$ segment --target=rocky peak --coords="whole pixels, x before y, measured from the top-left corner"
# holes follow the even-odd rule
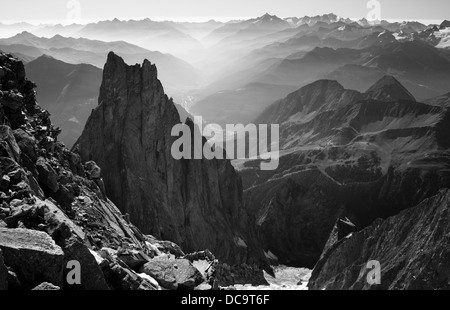
[[[392,101],[401,100],[416,101],[414,97],[394,76],[386,75],[378,81],[366,91],[366,94],[372,99],[384,101]]]
[[[448,20],[444,20],[440,25],[440,29],[444,29],[450,27],[450,21]]]
[[[99,99],[99,106],[93,111],[75,148],[84,160],[95,160],[102,169],[107,193],[123,212],[130,214],[130,218],[143,231],[156,237],[174,241],[189,251],[207,248],[220,258],[233,263],[248,261],[256,262],[260,256],[255,244],[255,239],[247,222],[248,218],[242,207],[242,191],[241,180],[228,160],[176,160],[172,157],[171,150],[172,144],[179,138],[171,136],[172,127],[180,123],[180,117],[172,100],[167,97],[157,75],[157,68],[147,60],[141,65],[128,66],[118,55],[110,53],[105,67]]]
[[[25,31],[21,32],[22,33],[16,35],[16,38],[29,39],[33,38],[37,38],[38,37],[33,34],[27,31]]]
[[[266,109],[259,117],[256,122],[263,124],[280,124],[300,114],[304,116],[310,113],[337,109],[340,105],[350,103],[354,101],[354,97],[361,95],[358,92],[344,89],[344,87],[335,80],[319,80],[297,90],[297,91],[290,94],[285,98],[275,103]]]

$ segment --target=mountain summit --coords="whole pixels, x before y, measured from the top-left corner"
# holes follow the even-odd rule
[[[367,91],[366,93],[369,94],[372,99],[386,101],[406,100],[411,101],[417,101],[414,97],[394,76],[386,75],[378,81],[371,87]]]
[[[450,27],[450,21],[448,20],[444,20],[440,25],[440,29],[444,29]]]

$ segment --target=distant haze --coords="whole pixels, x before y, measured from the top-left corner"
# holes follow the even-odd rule
[[[364,17],[368,14],[367,0],[275,0],[144,0],[110,1],[104,0],[77,0],[81,5],[81,22],[86,23],[101,20],[117,18],[122,19],[137,19],[150,18],[156,20],[192,21],[205,21],[211,19],[222,20],[243,19],[262,15],[267,12],[283,17],[326,14],[331,12],[343,17],[358,18]],[[69,10],[67,6],[68,0],[17,0],[15,1],[3,1],[0,13],[0,22],[5,23],[21,22],[38,23],[66,23]],[[405,0],[380,0],[383,19],[435,21],[445,19],[450,19],[450,0],[431,0],[427,1]]]

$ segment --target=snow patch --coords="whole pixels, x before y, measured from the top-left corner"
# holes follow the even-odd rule
[[[152,285],[159,288],[160,287],[157,281],[152,277],[144,273],[140,273],[142,274],[137,274],[142,278],[148,280]]]
[[[104,260],[98,253],[90,249],[89,250],[90,252],[94,257],[98,265],[100,265]]]

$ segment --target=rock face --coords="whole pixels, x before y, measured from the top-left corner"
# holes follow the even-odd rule
[[[173,102],[164,94],[164,90],[157,76],[157,68],[147,60],[141,65],[129,66],[117,55],[110,53],[105,68],[99,99],[99,105],[92,113],[81,136],[74,149],[79,153],[83,161],[94,160],[102,169],[106,193],[122,211],[129,214],[131,220],[145,233],[149,233],[160,239],[170,240],[178,244],[186,251],[209,249],[219,258],[232,262],[245,262],[258,256],[252,233],[248,231],[248,217],[242,207],[242,191],[241,180],[228,160],[175,160],[171,154],[172,143],[179,138],[171,136],[172,127],[180,122],[180,118]],[[191,122],[190,127],[196,132]]]
[[[448,237],[450,233],[450,190],[443,190],[437,195],[426,200],[416,207],[404,211],[398,215],[384,220],[377,220],[372,225],[361,231],[344,238],[337,247],[325,249],[321,259],[316,266],[309,283],[309,289],[346,289],[373,289],[414,290],[450,290],[450,241]],[[371,286],[367,281],[368,271],[367,266],[368,262],[373,260],[381,262],[381,284]]]
[[[447,168],[450,163],[450,142],[448,133],[450,129],[450,114],[447,108],[436,99],[433,104],[417,103],[392,77],[385,77],[364,93],[346,90],[336,82],[326,80],[316,82],[303,88],[272,105],[257,119],[260,124],[280,124],[280,140],[281,156],[278,170],[259,172],[257,161],[249,161],[238,166],[244,185],[245,205],[249,213],[256,216],[257,230],[266,253],[271,252],[278,258],[280,263],[312,268],[319,259],[337,219],[347,218],[359,228],[367,227],[377,218],[386,218],[417,205],[425,199],[437,194],[439,190],[450,186],[450,176]]]

